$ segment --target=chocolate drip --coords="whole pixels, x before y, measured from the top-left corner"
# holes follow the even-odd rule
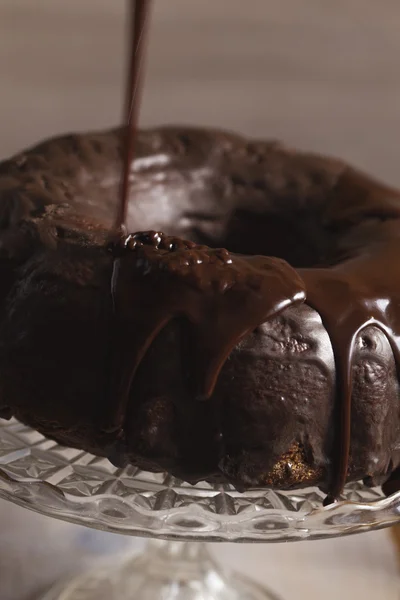
[[[125,146],[123,156],[123,170],[121,192],[121,198],[116,219],[116,230],[118,231],[125,225],[127,213],[130,183],[129,182],[131,167],[134,158],[140,102],[144,55],[148,22],[150,9],[150,0],[133,0],[129,5],[130,9],[130,24],[131,54],[129,63],[125,115],[126,130],[125,141]]]
[[[130,181],[130,173],[135,155],[135,147],[140,103],[144,50],[146,42],[151,0],[130,0],[129,5],[129,39],[131,46],[130,58],[128,64],[128,71],[125,114],[126,129],[124,133],[122,183],[120,196],[114,229],[111,234],[109,242],[109,247],[113,253],[118,251],[126,230],[125,226],[129,201]],[[113,265],[111,291],[113,299],[114,313],[116,309],[114,296],[116,285],[115,283],[118,277],[118,263],[115,259]],[[119,353],[113,345],[111,351],[114,359]]]
[[[398,309],[400,302],[400,295],[393,292],[392,281],[400,281],[400,264],[392,258],[400,253],[400,232],[390,241],[376,245],[372,243],[368,253],[347,261],[338,267],[330,269],[311,269],[298,271],[305,282],[307,293],[307,304],[318,311],[331,340],[336,362],[337,394],[339,400],[339,413],[337,454],[334,458],[333,478],[326,504],[336,501],[342,492],[348,476],[351,438],[352,372],[353,354],[357,335],[369,325],[374,325],[384,332],[391,346],[397,366],[400,366],[400,315]]]
[[[159,332],[173,319],[183,318],[185,322],[183,335],[189,333],[191,340],[188,364],[188,378],[193,396],[199,400],[211,397],[221,368],[234,347],[261,323],[274,316],[290,305],[303,302],[305,298],[303,282],[294,269],[281,259],[258,256],[236,256],[223,249],[213,249],[154,232],[133,234],[126,238],[122,255],[115,260],[115,276],[113,280],[113,294],[116,318],[116,329],[114,347],[118,349],[113,370],[114,376],[112,391],[114,397],[118,399],[118,410],[114,426],[122,427],[133,379],[138,367],[147,350]]]

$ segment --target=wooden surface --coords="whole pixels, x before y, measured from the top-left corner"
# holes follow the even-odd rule
[[[398,141],[400,130],[400,8],[399,0],[338,0],[329,3],[319,0],[200,0],[157,0],[142,118],[142,124],[173,123],[204,124],[234,129],[251,135],[283,139],[289,144],[341,156],[391,182],[400,185]],[[0,158],[45,136],[69,130],[106,127],[119,121],[121,111],[124,35],[124,0],[0,0]],[[342,540],[273,546],[215,546],[215,551],[224,563],[231,564],[266,583],[288,600],[374,600],[399,600],[400,595],[394,533],[380,532]],[[0,600],[32,600],[38,590],[60,574],[80,565],[84,557],[140,542],[74,528],[0,503]]]

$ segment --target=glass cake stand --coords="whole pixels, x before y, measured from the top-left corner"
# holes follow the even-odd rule
[[[130,466],[119,470],[106,460],[75,449],[62,447],[33,430],[14,420],[6,421],[0,419],[0,497],[49,516],[108,531],[152,538],[146,551],[137,557],[124,557],[113,564],[109,562],[51,590],[42,600],[272,600],[275,596],[251,582],[234,574],[225,574],[209,555],[204,545],[194,542],[272,542],[327,538],[361,532],[393,525],[400,520],[400,493],[384,499],[380,490],[368,488],[358,482],[347,486],[340,503],[324,508],[322,502],[324,495],[316,488],[287,492],[257,489],[241,494],[228,485],[188,485],[169,475],[147,473]]]

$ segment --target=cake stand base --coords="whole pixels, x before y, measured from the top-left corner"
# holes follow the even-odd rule
[[[96,569],[55,587],[42,598],[42,600],[279,600],[275,596],[256,584],[236,574],[224,573],[207,551],[204,544],[198,543],[150,541],[144,553],[133,558],[125,558],[116,564],[101,565]]]

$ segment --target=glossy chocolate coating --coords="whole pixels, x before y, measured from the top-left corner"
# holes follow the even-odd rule
[[[121,162],[121,137],[117,131],[60,138],[45,143],[0,165],[1,286],[2,318],[0,329],[0,409],[5,418],[12,414],[59,441],[107,456],[121,464],[128,460],[146,469],[165,469],[190,481],[201,479],[230,481],[240,488],[269,485],[286,488],[316,483],[335,495],[341,454],[343,397],[336,384],[337,375],[331,340],[317,312],[307,305],[317,266],[325,269],[323,277],[340,277],[352,267],[351,256],[367,256],[376,271],[356,268],[365,285],[363,290],[371,290],[370,273],[387,274],[385,286],[395,300],[397,281],[394,273],[377,250],[397,238],[400,195],[337,161],[293,151],[274,143],[251,141],[227,133],[192,129],[167,128],[139,133],[128,222],[129,231],[159,231],[211,247],[223,247],[243,255],[278,256],[289,263],[284,269],[298,293],[305,282],[306,303],[290,305],[256,326],[236,344],[211,387],[202,389],[197,360],[199,348],[186,318],[177,315],[156,335],[128,384],[128,397],[114,393],[115,372],[110,350],[126,324],[132,326],[149,311],[134,295],[121,297],[127,308],[113,314],[110,287],[113,257],[105,246],[118,202]],[[394,357],[388,338],[375,324],[367,327],[356,339],[352,367],[351,440],[347,478],[384,482],[400,464],[399,388]],[[186,290],[186,282],[170,272],[172,262],[190,262],[194,255],[213,257],[213,249],[187,247],[179,241],[167,253],[154,237],[133,236],[119,259],[124,273],[144,282],[141,294],[149,288],[162,310],[169,306],[165,285],[169,279]],[[126,353],[132,351],[127,335],[119,347],[129,369],[135,366]],[[221,253],[221,281],[230,275],[229,254]],[[144,257],[151,269],[140,272],[137,262]],[[208,333],[210,346],[218,345],[212,327]],[[320,313],[332,305],[332,316],[340,305],[326,303]],[[190,280],[196,265],[184,266]],[[160,279],[158,269],[163,260],[168,262]],[[225,305],[218,305],[221,316],[231,310]],[[201,296],[195,277],[190,285]],[[232,255],[232,262],[247,260]]]

